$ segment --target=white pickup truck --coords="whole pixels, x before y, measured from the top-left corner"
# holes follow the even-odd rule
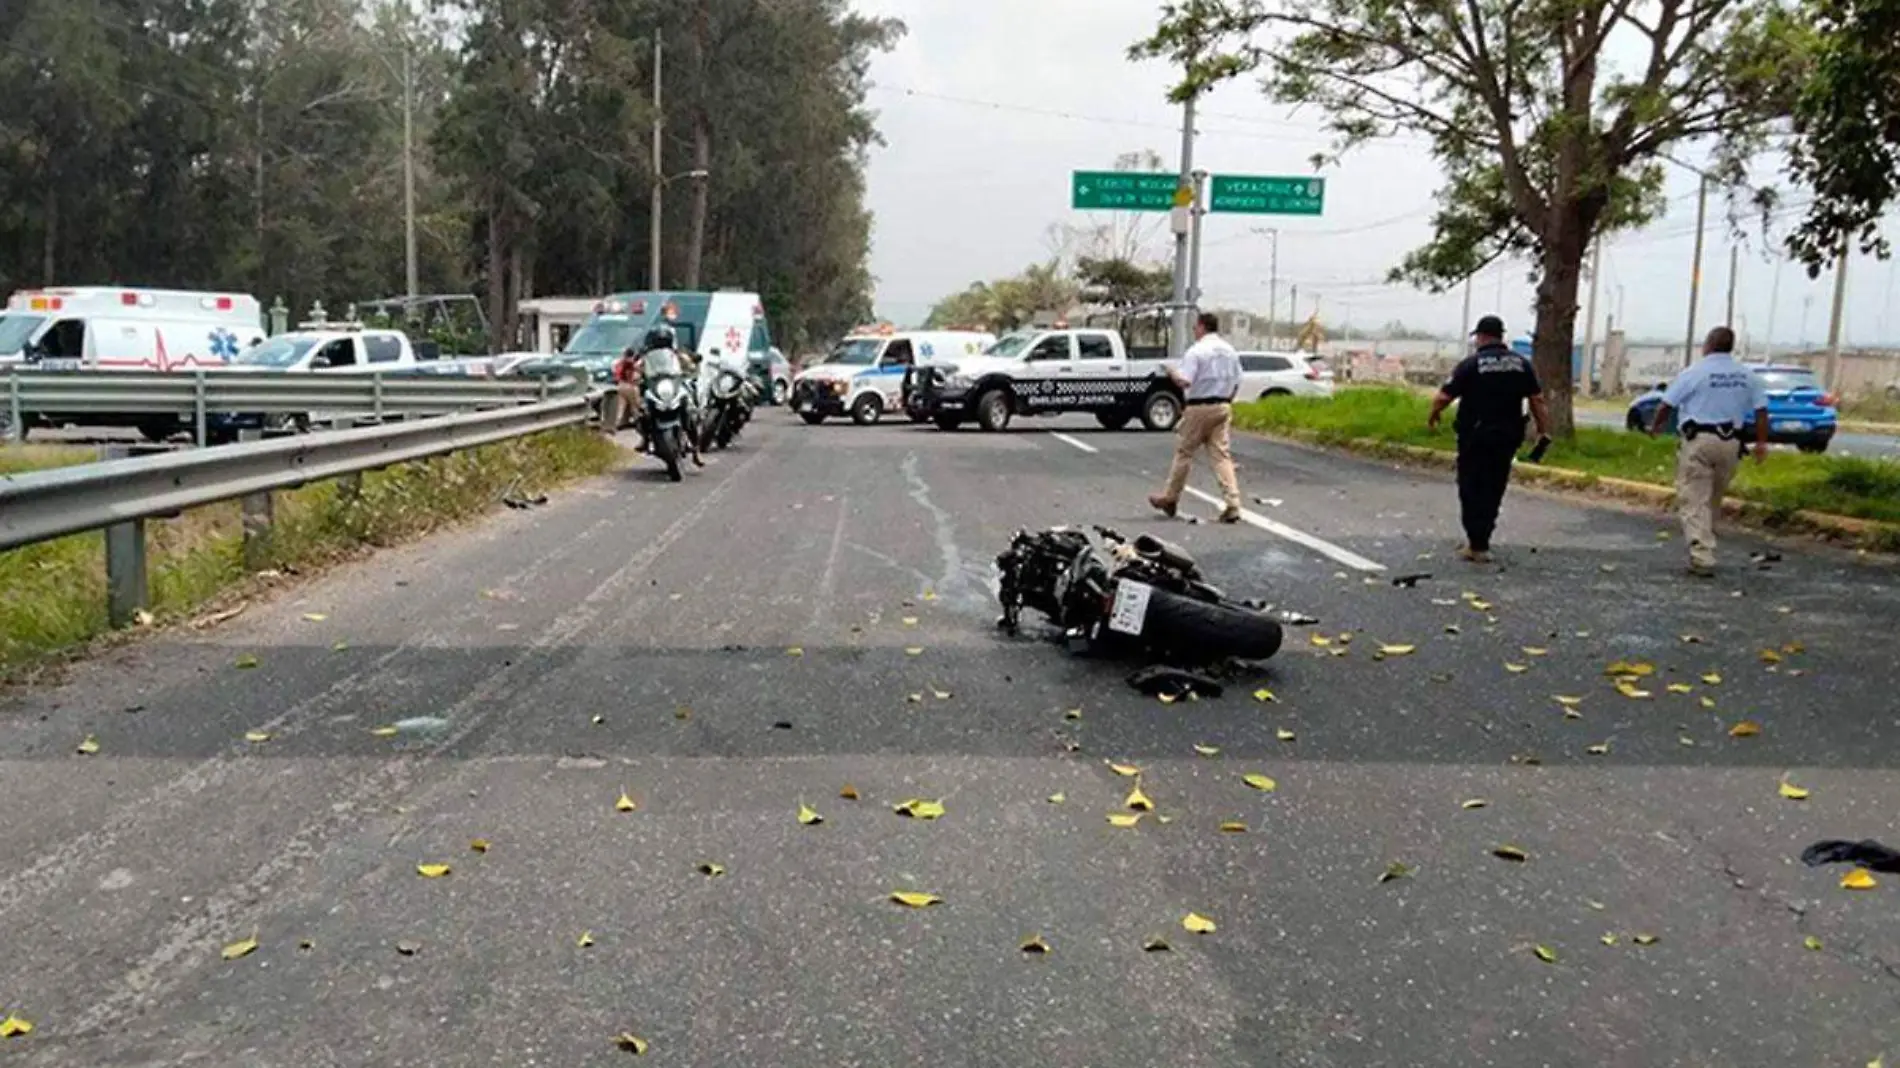
[[[1016,415],[1053,415],[1074,412],[1092,413],[1102,426],[1115,431],[1138,418],[1148,430],[1169,431],[1177,424],[1184,406],[1181,391],[1171,382],[1157,353],[1131,356],[1120,332],[1103,329],[1030,329],[1006,334],[979,355],[918,366],[906,375],[903,394],[906,413],[916,420],[930,419],[942,430],[953,430],[972,420],[987,431],[1002,431]]]
[[[235,356],[219,373],[274,373],[371,374],[381,372],[412,374],[435,373],[465,374],[481,372],[458,361],[440,359],[434,342],[413,343],[407,334],[398,330],[362,328],[353,324],[305,323],[296,331],[268,338]],[[208,431],[216,440],[229,440],[239,429],[292,427],[303,430],[325,418],[325,413],[313,412],[297,416],[219,413],[208,420]]]

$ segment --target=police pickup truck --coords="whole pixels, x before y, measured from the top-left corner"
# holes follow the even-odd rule
[[[1091,413],[1104,428],[1118,430],[1137,418],[1150,431],[1172,431],[1183,409],[1183,395],[1167,376],[1157,351],[1131,356],[1120,332],[1097,329],[1030,329],[1005,335],[979,355],[921,365],[906,374],[903,395],[907,414],[916,421],[931,420],[942,430],[953,430],[970,421],[989,431],[1003,431],[1014,416],[1041,416],[1080,412]]]

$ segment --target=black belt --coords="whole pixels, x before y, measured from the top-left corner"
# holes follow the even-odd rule
[[[1191,407],[1196,406],[1232,404],[1233,397],[1226,398],[1204,398],[1186,399],[1185,405]]]
[[[1692,441],[1702,433],[1711,433],[1724,440],[1733,440],[1741,431],[1737,425],[1730,423],[1715,424],[1691,422],[1682,422],[1680,428],[1684,439]]]

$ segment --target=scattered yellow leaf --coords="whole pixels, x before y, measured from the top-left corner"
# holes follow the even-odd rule
[[[1579,696],[1553,695],[1555,701],[1565,708],[1572,708],[1580,706],[1583,702],[1583,698]]]
[[[1784,779],[1778,783],[1778,791],[1781,797],[1792,800],[1806,800],[1810,795],[1811,791],[1805,788],[1796,785]]]
[[[1212,933],[1217,929],[1214,921],[1191,911],[1182,919],[1182,926],[1190,932],[1198,934]]]
[[[1709,672],[1701,675],[1701,681],[1708,685],[1719,685],[1722,681],[1722,676],[1716,672]]]
[[[1341,644],[1349,644],[1352,640],[1353,636],[1350,630],[1339,634],[1335,640]]]
[[[1620,694],[1631,699],[1646,699],[1652,696],[1652,691],[1639,688],[1631,684],[1618,682],[1616,688]]]
[[[1596,911],[1603,911],[1608,907],[1605,903],[1591,899],[1585,899],[1586,906]]]
[[[801,803],[797,813],[797,819],[800,824],[807,825],[814,825],[823,823],[823,816],[807,805]]]
[[[1810,935],[1805,938],[1803,943],[1806,949],[1813,951],[1819,951],[1823,949],[1823,943],[1818,937]]]
[[[76,752],[81,755],[94,755],[100,751],[100,745],[94,736],[88,734],[76,747]]]
[[[1772,664],[1780,663],[1783,658],[1779,652],[1773,649],[1763,648],[1759,653],[1760,660],[1765,663]]]
[[[1733,725],[1728,732],[1731,737],[1739,738],[1756,736],[1760,734],[1762,729],[1760,725],[1754,721],[1744,720]]]
[[[1081,708],[1076,708],[1065,711],[1064,718],[1068,720],[1080,720],[1083,714]]]
[[[1273,703],[1278,701],[1277,697],[1269,690],[1265,688],[1261,688],[1254,691],[1253,696],[1255,700],[1264,703]]]
[[[1632,941],[1639,946],[1648,946],[1656,944],[1660,938],[1654,934],[1642,933],[1632,936]]]
[[[1164,705],[1170,705],[1174,703],[1179,699],[1177,695],[1167,692],[1156,693],[1157,700]]]
[[[937,593],[933,590],[927,590],[921,596],[924,601],[929,602],[936,601],[938,597]]]
[[[1295,732],[1289,729],[1283,728],[1277,728],[1276,733],[1277,739],[1282,742],[1294,742],[1296,738]]]
[[[615,809],[620,812],[631,812],[637,810],[637,803],[623,790],[615,802]]]
[[[447,864],[418,864],[416,871],[423,878],[439,878],[451,874],[451,867]]]
[[[1546,946],[1540,944],[1533,946],[1533,952],[1538,959],[1546,963],[1553,964],[1559,959],[1555,951]]]
[[[272,736],[270,732],[259,730],[247,731],[244,737],[247,742],[256,743],[261,743],[269,741]]]
[[[255,934],[252,937],[226,945],[221,951],[221,958],[228,961],[238,959],[248,955],[260,947]]]
[[[1466,800],[1461,803],[1461,808],[1467,810],[1481,809],[1487,807],[1489,803],[1488,800],[1481,798],[1472,798]]]
[[[1606,933],[1600,936],[1600,941],[1607,946],[1613,946],[1617,944],[1619,938],[1613,933]]]
[[[1031,935],[1022,942],[1019,947],[1021,951],[1027,954],[1043,955],[1051,953],[1052,949],[1046,941],[1039,935]]]
[[[727,870],[723,865],[708,861],[698,865],[697,870],[703,875],[709,878],[715,878],[725,875]]]
[[[373,728],[369,731],[372,735],[380,737],[387,737],[396,735],[398,732],[397,727],[386,725]]]
[[[1380,653],[1386,656],[1392,657],[1408,655],[1416,651],[1416,646],[1411,644],[1382,644],[1379,648]]]
[[[1193,744],[1194,751],[1203,756],[1208,757],[1212,757],[1218,755],[1220,747],[1201,744]]]
[[[1171,946],[1164,939],[1156,938],[1145,941],[1142,948],[1144,952],[1166,952],[1171,951]]]
[[[1586,752],[1591,755],[1607,755],[1610,751],[1610,743],[1607,742],[1586,746]]]
[[[4,1019],[0,1019],[0,1038],[20,1037],[30,1034],[34,1028],[33,1023],[26,1019],[9,1013]]]
[[[1666,690],[1671,693],[1682,694],[1687,694],[1693,692],[1693,686],[1685,683],[1671,683],[1666,686]]]
[[[890,899],[911,908],[923,908],[940,903],[943,899],[936,895],[925,892],[903,891],[895,891],[890,894]]]
[[[1138,813],[1133,814],[1125,813],[1112,813],[1107,816],[1107,821],[1115,827],[1126,828],[1136,827],[1142,816]]]
[[[1125,777],[1137,776],[1141,773],[1141,769],[1137,766],[1125,764],[1109,763],[1110,769],[1118,775]]]
[[[1277,783],[1271,777],[1258,773],[1250,773],[1243,776],[1243,781],[1249,786],[1259,791],[1271,792],[1277,789]]]
[[[649,1047],[649,1042],[630,1032],[622,1032],[614,1037],[613,1042],[618,1049],[640,1056],[644,1055]]]
[[[1482,612],[1488,612],[1494,607],[1490,602],[1480,599],[1474,599],[1470,602],[1472,609]]]
[[[921,704],[923,700],[923,696],[921,692],[908,694],[906,698],[907,703],[916,704]]]
[[[1046,800],[1050,803],[1055,804],[1060,804],[1066,801],[1066,794],[1060,791],[1048,796]]]
[[[1416,870],[1411,866],[1399,861],[1391,861],[1376,882],[1382,884],[1388,882],[1411,877]]]
[[[1327,647],[1331,645],[1331,640],[1323,635],[1315,633],[1309,639],[1312,645],[1319,647]]]
[[[1507,662],[1504,665],[1506,671],[1514,674],[1526,672],[1530,667],[1526,664],[1520,664]]]
[[[1549,654],[1549,648],[1533,647],[1522,647],[1521,651],[1526,655],[1532,657],[1543,657]]]
[[[584,931],[578,938],[576,943],[578,948],[590,948],[596,943],[590,931]]]
[[[902,617],[902,624],[905,626],[914,626],[918,625],[918,618],[913,616]]]
[[[1219,824],[1219,830],[1228,833],[1246,833],[1247,828],[1244,822],[1238,821],[1227,821]]]
[[[1513,845],[1502,845],[1494,847],[1491,851],[1493,855],[1501,859],[1514,862],[1526,862],[1529,858],[1528,854],[1520,848]]]
[[[252,654],[243,654],[235,659],[233,666],[238,669],[250,669],[255,668],[259,665],[259,661],[258,657]]]
[[[490,842],[486,839],[477,838],[470,841],[470,849],[479,854],[486,854],[490,848]]]
[[[895,805],[893,810],[898,814],[921,820],[934,820],[944,815],[946,810],[940,800],[910,799]]]
[[[915,646],[905,648],[905,654],[912,657],[919,656],[924,652],[923,647]]]
[[[1698,644],[1702,643],[1704,639],[1700,636],[1692,633],[1684,633],[1679,636],[1680,640],[1686,644]]]
[[[1646,662],[1632,662],[1619,660],[1612,663],[1605,668],[1604,674],[1614,676],[1648,677],[1654,673],[1655,669],[1653,664]]]
[[[1877,881],[1871,872],[1864,868],[1858,867],[1841,876],[1840,885],[1843,889],[1859,890],[1873,889],[1878,885]]]
[[[860,795],[857,789],[853,786],[849,784],[845,784],[841,789],[838,796],[843,799],[855,801],[860,799]]]
[[[792,657],[802,657],[804,653],[803,647],[793,646],[786,649],[786,655]]]
[[[313,612],[303,614],[303,619],[312,622],[324,622],[328,617],[326,614]]]
[[[1127,797],[1125,803],[1127,808],[1140,812],[1151,811],[1154,807],[1151,801],[1140,788],[1138,780],[1137,784]]]
[[[1791,655],[1798,655],[1805,652],[1805,646],[1803,642],[1797,640],[1785,644],[1782,648],[1782,652]]]
[[[1717,703],[1715,699],[1706,695],[1699,698],[1700,706],[1706,709],[1712,709],[1716,707]]]

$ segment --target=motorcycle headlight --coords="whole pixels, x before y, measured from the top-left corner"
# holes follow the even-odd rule
[[[654,387],[654,396],[662,402],[671,403],[680,396],[681,388],[677,380],[666,378],[657,382]]]

